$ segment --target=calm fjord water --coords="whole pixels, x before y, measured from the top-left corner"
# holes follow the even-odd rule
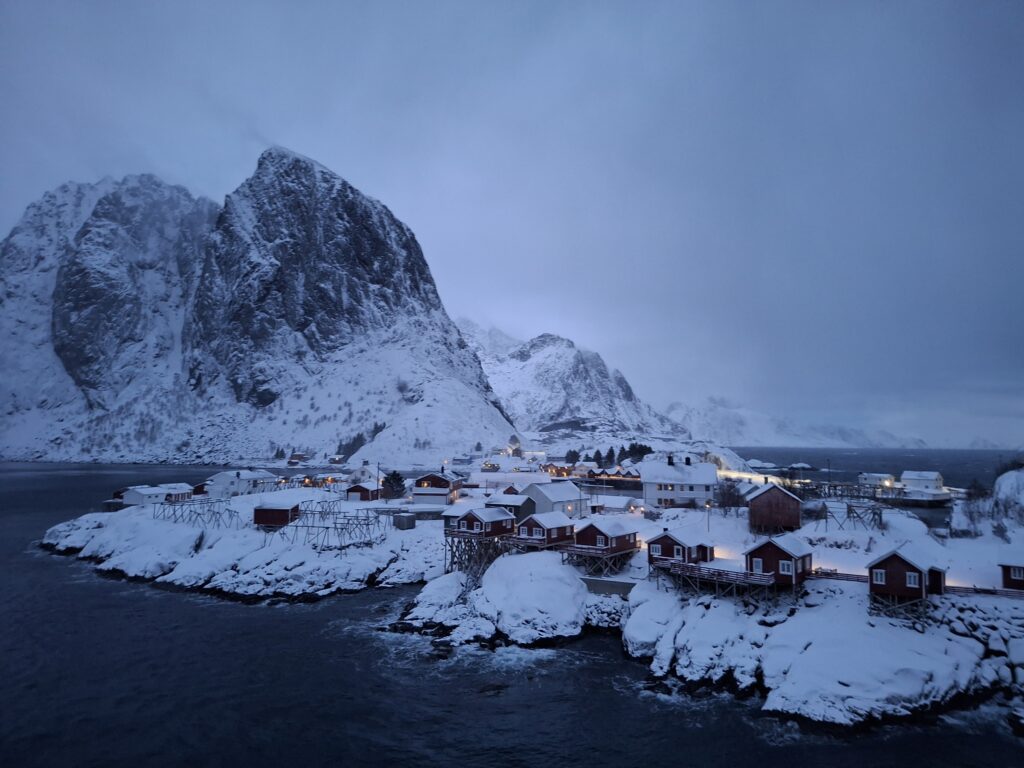
[[[45,553],[35,545],[48,526],[94,508],[117,486],[139,482],[202,479],[209,468],[25,465],[0,466],[0,766],[133,766],[446,765],[473,766],[518,765],[603,766],[670,765],[686,761],[701,765],[960,766],[1024,766],[1024,743],[1010,734],[996,705],[929,724],[891,726],[852,736],[805,733],[796,726],[759,715],[756,701],[738,702],[727,694],[659,696],[645,691],[646,667],[624,657],[617,636],[593,634],[554,650],[463,651],[444,661],[433,657],[427,639],[377,631],[415,594],[415,588],[372,590],[305,605],[249,605],[103,578],[87,564]]]

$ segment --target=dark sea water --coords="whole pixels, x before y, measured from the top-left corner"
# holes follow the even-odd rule
[[[819,470],[825,470],[831,465],[832,477],[839,481],[854,481],[859,472],[889,473],[898,477],[905,470],[939,471],[948,486],[966,488],[975,478],[989,489],[995,481],[997,467],[1018,456],[1018,452],[1002,450],[926,449],[906,449],[794,448],[737,447],[732,449],[744,459],[757,459],[785,467],[795,463],[806,463]],[[805,472],[805,478],[824,479],[829,475],[825,471]]]
[[[504,766],[669,766],[687,763],[706,766],[1024,766],[1024,742],[1009,733],[1005,707],[992,703],[929,723],[883,727],[852,735],[801,731],[798,726],[759,715],[757,701],[737,701],[725,693],[657,695],[645,691],[646,667],[624,657],[617,636],[593,634],[554,650],[461,651],[448,660],[436,659],[426,638],[378,632],[415,593],[415,588],[370,591],[309,604],[249,605],[104,578],[84,563],[40,551],[34,543],[48,526],[99,505],[114,487],[135,482],[202,479],[208,468],[0,465],[0,766],[368,766],[373,765]]]

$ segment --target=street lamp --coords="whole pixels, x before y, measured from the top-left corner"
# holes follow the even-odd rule
[[[705,506],[707,518],[707,531],[710,532],[710,513],[712,504],[710,499],[705,501]]]

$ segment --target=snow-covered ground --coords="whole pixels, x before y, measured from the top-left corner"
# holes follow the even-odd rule
[[[501,557],[474,585],[461,573],[443,574],[444,548],[440,521],[419,521],[411,531],[392,530],[374,546],[320,552],[305,544],[268,536],[248,523],[237,529],[196,527],[154,518],[152,507],[140,506],[114,513],[89,514],[49,529],[43,544],[94,561],[98,569],[167,584],[246,597],[318,597],[375,584],[426,583],[405,620],[414,627],[433,630],[441,624],[451,645],[493,641],[496,636],[527,645],[576,636],[588,626],[621,629],[625,651],[649,663],[654,676],[674,675],[689,682],[724,684],[762,692],[764,710],[840,725],[903,715],[955,703],[958,696],[1005,690],[1024,697],[1024,601],[985,595],[933,597],[929,617],[910,622],[871,614],[866,584],[812,578],[802,594],[759,604],[738,599],[681,593],[649,579],[644,548],[615,579],[636,584],[627,598],[589,593],[578,572],[553,551]],[[819,522],[806,525],[796,535],[814,547],[814,566],[864,574],[871,559],[906,542],[929,549],[937,565],[948,568],[948,584],[999,586],[998,562],[1024,554],[1024,528],[1010,524],[1007,542],[983,527],[979,538],[936,541],[918,519],[895,510],[886,515],[887,530],[845,529]],[[714,543],[716,568],[743,569],[743,551],[758,539],[748,531],[745,514],[672,509],[656,522],[625,514],[644,542],[669,527],[687,541]],[[295,489],[232,499],[241,519],[251,520],[251,509],[263,499],[289,503],[332,496],[323,490]],[[468,508],[480,504],[479,491],[458,503]]]
[[[293,489],[233,498],[230,502],[245,523],[240,528],[205,528],[155,518],[153,505],[131,507],[115,513],[91,513],[53,527],[44,534],[43,546],[95,561],[98,570],[191,589],[207,590],[242,597],[320,597],[341,591],[362,589],[371,577],[379,585],[415,583],[435,578],[443,573],[444,555],[440,521],[419,521],[416,528],[406,531],[389,528],[383,541],[374,545],[319,551],[300,539],[293,543],[280,536],[269,536],[252,524],[252,509],[264,500],[288,506],[309,499],[337,498],[333,493],[312,489]],[[368,506],[361,502],[343,502],[343,507],[353,509]]]

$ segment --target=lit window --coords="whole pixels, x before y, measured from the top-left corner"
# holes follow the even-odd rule
[[[916,572],[906,572],[906,586],[909,588],[918,588],[920,585],[919,574]]]

